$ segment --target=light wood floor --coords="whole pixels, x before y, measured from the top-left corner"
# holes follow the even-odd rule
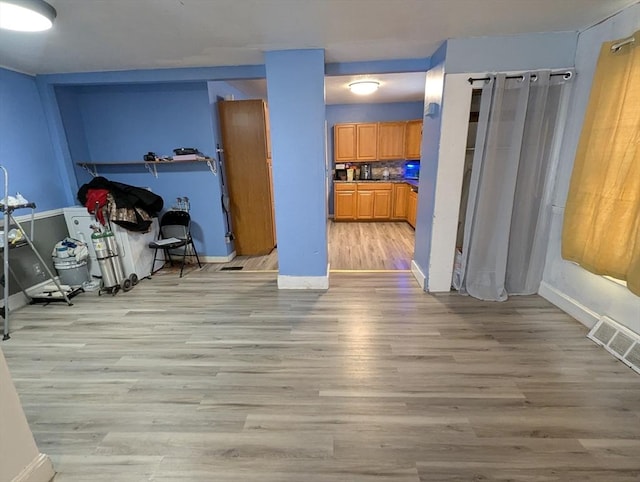
[[[335,222],[328,220],[328,245],[329,259],[331,270],[409,270],[414,250],[415,237],[413,229],[405,222]],[[230,262],[222,264],[209,264],[204,267],[205,271],[213,272],[225,269],[241,267],[243,271],[274,271],[278,269],[277,256],[277,248],[267,256],[239,256]]]
[[[409,273],[333,273],[330,291],[277,291],[274,273],[192,272],[182,279],[165,275],[142,281],[131,292],[99,298],[90,292],[76,297],[73,305],[29,306],[14,314],[12,339],[1,344],[40,450],[52,456],[58,475],[55,482],[88,481],[372,482],[465,481],[640,481],[640,378],[585,338],[587,329],[537,296],[513,297],[501,304],[450,294],[435,297],[421,292]]]

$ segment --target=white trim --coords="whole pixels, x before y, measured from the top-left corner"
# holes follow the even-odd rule
[[[431,249],[429,257],[428,286],[430,292],[450,292],[455,256],[456,240],[463,181],[469,122],[469,116],[473,87],[468,83],[469,74],[445,74],[442,103],[441,129],[439,143],[437,177],[436,181],[431,240]]]
[[[207,263],[224,263],[232,261],[236,256],[236,251],[233,251],[233,252],[226,256],[199,256],[202,262]]]
[[[34,213],[34,219],[37,220],[53,217],[59,215],[63,215],[64,213],[62,208],[57,209],[38,212]],[[31,214],[23,214],[19,216],[13,216],[17,221],[21,223],[25,221],[31,221]]]
[[[37,457],[32,460],[20,473],[12,479],[12,482],[49,482],[54,477],[55,473],[51,459],[45,454],[40,453]]]
[[[277,279],[278,289],[302,289],[323,290],[327,290],[329,287],[329,280],[330,264],[327,264],[327,268],[326,275],[320,276],[301,276],[279,275]]]
[[[426,291],[426,277],[419,266],[415,261],[416,260],[412,260],[411,263],[411,271],[414,277],[423,291]]]
[[[576,300],[570,297],[544,281],[542,281],[538,290],[538,294],[576,319],[588,328],[592,328],[600,318],[600,315],[586,307]]]

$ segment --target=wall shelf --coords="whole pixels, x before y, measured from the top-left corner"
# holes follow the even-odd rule
[[[98,171],[100,166],[140,166],[144,165],[147,170],[157,178],[158,174],[157,167],[164,165],[191,164],[206,163],[212,174],[217,175],[217,169],[213,158],[203,157],[199,157],[198,159],[186,160],[177,160],[155,161],[151,162],[143,161],[104,162],[90,162],[86,161],[76,162],[76,164],[86,170],[93,178],[99,175]]]

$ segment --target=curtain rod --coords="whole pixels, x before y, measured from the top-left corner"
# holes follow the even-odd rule
[[[627,38],[613,44],[610,48],[611,52],[615,53],[619,51],[622,47],[626,45],[635,43],[635,37],[631,37]]]
[[[550,76],[563,76],[564,80],[568,80],[572,78],[574,74],[570,71],[563,72],[551,73]],[[486,81],[491,79],[491,77],[475,78],[470,77],[467,81],[471,84],[476,81]],[[524,75],[518,75],[506,76],[506,79],[519,79],[524,80]],[[532,82],[533,81],[537,80],[537,75],[532,73],[531,78]]]

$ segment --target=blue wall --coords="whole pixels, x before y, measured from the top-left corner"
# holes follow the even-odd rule
[[[141,161],[144,154],[151,150],[161,156],[170,156],[175,147],[196,147],[206,155],[216,158],[217,128],[214,124],[214,112],[216,97],[232,93],[238,97],[241,93],[222,82],[194,82],[189,83],[137,84],[57,87],[56,91],[70,152],[74,161],[110,162]],[[225,243],[226,228],[221,206],[220,175],[214,176],[204,164],[159,165],[157,180],[142,166],[100,166],[100,174],[112,180],[148,188],[164,198],[166,208],[170,208],[177,197],[190,197],[194,236],[199,253],[209,256],[227,256],[234,247]],[[78,186],[91,180],[88,173],[76,167]]]
[[[66,205],[67,193],[63,187],[60,172],[54,154],[47,124],[35,81],[33,77],[0,68],[0,164],[6,167],[9,173],[9,194],[14,196],[17,190],[27,199],[36,203],[39,211],[61,208]],[[17,216],[28,212],[17,212]],[[5,194],[0,191],[0,198]]]
[[[326,117],[324,99],[324,52],[320,50],[266,52],[267,87],[269,100],[276,220],[280,281],[282,276],[311,277],[328,277],[326,176],[324,123]]]

